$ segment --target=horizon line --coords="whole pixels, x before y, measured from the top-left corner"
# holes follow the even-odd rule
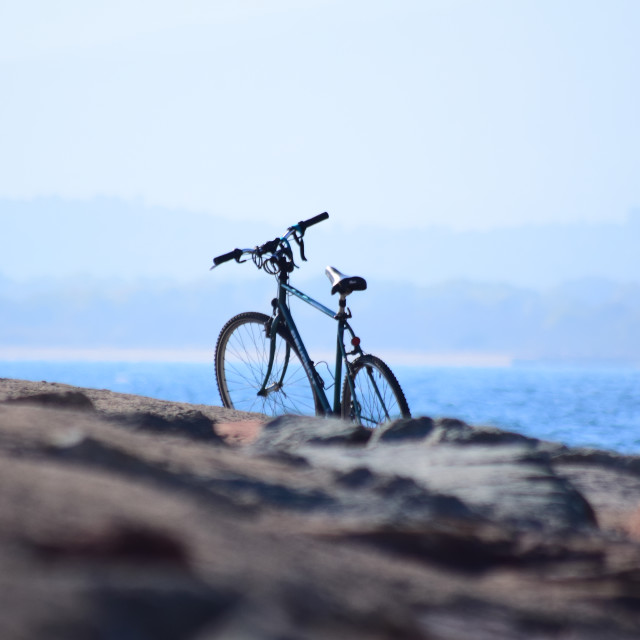
[[[214,354],[212,349],[188,348],[114,348],[20,347],[0,346],[0,362],[23,363],[31,362],[72,363],[102,363],[213,364]],[[564,359],[544,358],[528,359],[520,358],[508,353],[471,351],[430,352],[396,349],[379,350],[374,354],[392,367],[438,367],[465,368],[509,368],[526,366],[617,367],[640,369],[640,362],[632,360],[622,361],[615,359]],[[313,350],[316,364],[323,361],[332,362],[335,357],[334,353]]]

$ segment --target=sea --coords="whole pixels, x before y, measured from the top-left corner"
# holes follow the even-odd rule
[[[476,425],[491,425],[542,439],[557,441],[572,446],[591,447],[631,454],[640,454],[640,369],[617,367],[569,367],[533,365],[517,365],[506,367],[467,367],[411,366],[394,367],[394,371],[403,388],[413,416],[455,417]],[[190,403],[220,405],[212,364],[166,362],[70,362],[0,361],[0,377],[64,383]]]

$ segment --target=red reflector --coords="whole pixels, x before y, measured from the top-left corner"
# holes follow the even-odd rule
[[[359,346],[360,342],[360,340],[358,337],[354,337],[351,341],[351,344],[356,347]]]

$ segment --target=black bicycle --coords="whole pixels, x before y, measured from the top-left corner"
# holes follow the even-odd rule
[[[291,239],[298,245],[301,260],[306,261],[303,238],[307,228],[329,218],[326,212],[287,228],[285,235],[251,249],[237,249],[213,259],[212,269],[226,261],[247,262],[242,257],[250,256],[256,267],[277,278],[278,295],[272,302],[272,315],[255,312],[242,313],[230,319],[221,330],[215,349],[215,364],[217,384],[223,404],[228,408],[259,412],[272,416],[286,414],[310,415],[336,415],[370,427],[401,417],[410,418],[410,411],[403,392],[394,374],[381,359],[363,352],[358,338],[347,321],[353,316],[346,306],[347,295],[368,288],[365,279],[358,276],[348,276],[329,266],[325,271],[332,285],[331,294],[339,293],[338,312],[333,311],[289,284],[289,277],[295,266]],[[325,383],[310,358],[291,314],[288,301],[291,294],[337,321],[337,333],[334,381],[333,406],[329,402],[325,390]],[[350,347],[345,346],[345,332],[350,339]],[[346,374],[341,384],[343,367]]]

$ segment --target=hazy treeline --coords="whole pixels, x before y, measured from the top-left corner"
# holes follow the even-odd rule
[[[306,232],[307,263],[293,274],[292,282],[330,307],[333,303],[323,271],[326,264],[368,278],[369,290],[348,299],[354,314],[353,327],[362,335],[364,347],[373,352],[395,349],[432,353],[478,352],[527,359],[640,361],[640,264],[637,256],[640,239],[640,209],[618,223],[579,223],[461,231],[433,227],[413,230],[367,228],[349,229],[340,213]],[[250,310],[269,312],[275,284],[249,264],[228,264],[209,274],[212,257],[237,247],[253,246],[285,231],[266,217],[260,224],[146,206],[143,202],[101,198],[85,201],[42,198],[23,202],[0,199],[0,347],[153,348],[213,348],[220,328],[233,313]],[[329,350],[333,345],[333,322],[301,303],[294,308],[307,341]]]
[[[390,349],[432,353],[462,352],[499,353],[522,359],[581,360],[640,362],[640,284],[623,284],[601,279],[584,279],[541,291],[513,286],[456,281],[426,287],[372,282],[367,292],[355,294],[348,300],[354,314],[352,324],[370,351]],[[0,279],[0,346],[50,347],[187,348],[212,348],[222,324],[233,314],[245,310],[269,311],[274,289],[269,280],[240,281],[212,277],[187,283],[167,285],[154,281],[128,282],[68,279],[18,283]],[[303,335],[311,345],[332,348],[333,322],[301,302],[292,303]],[[317,278],[300,287],[329,306],[335,304],[329,293],[328,280]]]

